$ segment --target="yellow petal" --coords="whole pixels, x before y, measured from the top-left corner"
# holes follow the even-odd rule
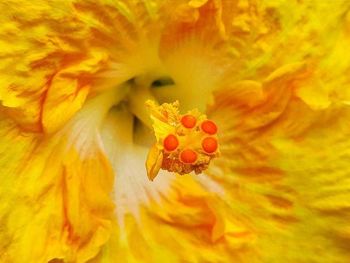
[[[55,79],[48,92],[47,93],[43,107],[42,120],[43,129],[47,133],[52,133],[65,124],[82,106],[88,94],[89,90],[89,86],[86,86],[79,89],[77,88],[78,82],[74,79],[60,79],[62,80]],[[61,101],[61,103],[57,102]]]
[[[163,155],[161,150],[157,147],[157,144],[154,144],[151,148],[148,154],[146,162],[147,175],[149,179],[149,180],[153,181],[154,179],[157,175],[161,167],[163,159]]]
[[[16,127],[2,120],[2,132],[6,127],[10,132],[3,139],[2,144],[6,152],[2,152],[0,173],[9,175],[0,190],[0,196],[2,200],[0,223],[5,227],[0,236],[1,240],[6,240],[7,247],[4,260],[11,262],[21,262],[25,257],[27,262],[47,262],[55,258],[64,258],[77,262],[85,262],[96,255],[101,247],[109,238],[114,206],[110,198],[113,182],[110,165],[96,143],[92,142],[87,146],[92,156],[81,156],[74,146],[69,147],[67,141],[68,134],[59,134],[49,140],[39,141],[36,135],[14,135],[19,133]],[[9,165],[4,165],[13,154],[20,160]]]
[[[322,262],[322,259],[314,254],[316,248],[308,242],[313,239],[324,247],[328,241],[328,230],[332,233],[331,240],[338,243],[348,239],[345,225],[348,218],[345,211],[349,205],[347,194],[349,186],[345,175],[347,170],[342,156],[348,156],[346,136],[350,131],[348,117],[350,109],[346,106],[333,105],[328,103],[326,107],[316,107],[307,100],[300,100],[300,91],[310,88],[304,84],[314,77],[303,67],[287,65],[270,75],[266,82],[262,83],[263,99],[259,104],[250,104],[250,100],[244,99],[239,103],[232,104],[235,98],[230,92],[230,88],[216,92],[215,102],[208,115],[220,125],[222,132],[219,137],[224,144],[221,148],[221,158],[214,161],[213,165],[209,167],[208,174],[220,181],[226,190],[228,201],[234,203],[231,209],[244,217],[237,222],[245,222],[242,233],[249,240],[257,242],[255,248],[267,258],[283,258],[290,262],[306,259],[308,261],[316,260]],[[347,258],[348,254],[338,250],[335,244],[325,262]],[[301,255],[285,250],[285,246],[298,247],[302,243],[308,252]],[[212,238],[216,238],[225,232],[225,221],[219,221]],[[273,245],[276,238],[283,241],[283,246]],[[322,97],[314,96],[314,102],[323,103]],[[257,238],[254,226],[259,228],[261,236]],[[233,218],[227,222],[228,226],[238,219]],[[233,246],[235,240],[230,240]]]

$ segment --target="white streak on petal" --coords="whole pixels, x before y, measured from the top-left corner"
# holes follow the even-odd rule
[[[145,164],[148,148],[135,145],[133,139],[133,126],[134,116],[121,106],[120,108],[110,111],[101,128],[101,135],[106,153],[111,163],[116,175],[114,196],[117,208],[116,211],[119,224],[122,226],[124,221],[124,217],[127,213],[131,213],[138,220],[140,206],[149,204],[150,201],[160,202],[160,193],[167,192],[170,187],[171,180],[175,178],[174,175],[165,172],[159,175],[155,181],[151,182],[149,181],[146,173]]]
[[[208,191],[212,193],[214,193],[222,197],[223,197],[225,193],[225,189],[217,182],[213,180],[208,176],[204,174],[200,174],[195,176],[197,182],[198,182]]]

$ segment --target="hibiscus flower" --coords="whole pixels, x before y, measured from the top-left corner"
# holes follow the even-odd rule
[[[22,1],[7,0],[0,3],[0,115],[0,261],[6,263],[52,263],[167,262],[212,263],[243,262],[350,262],[350,183],[349,175],[350,145],[350,10],[350,1],[224,0],[102,0]]]

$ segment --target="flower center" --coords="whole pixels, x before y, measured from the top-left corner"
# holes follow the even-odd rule
[[[111,88],[100,94],[90,98],[79,112],[73,118],[68,125],[67,131],[70,135],[70,140],[82,154],[88,155],[93,152],[92,148],[97,146],[103,150],[115,175],[114,184],[114,198],[119,207],[116,211],[119,224],[123,224],[125,215],[131,213],[137,218],[140,205],[153,201],[158,202],[171,191],[171,185],[176,175],[167,171],[179,172],[183,173],[198,170],[202,161],[202,152],[209,156],[203,149],[201,145],[203,136],[197,136],[196,132],[203,132],[200,127],[203,121],[198,115],[191,113],[187,116],[178,115],[177,119],[172,121],[183,125],[176,131],[162,135],[160,143],[170,156],[164,158],[164,163],[160,163],[158,168],[156,164],[152,169],[154,173],[159,175],[155,181],[150,181],[144,164],[150,147],[155,141],[153,130],[154,124],[145,105],[146,100],[150,100],[161,103],[172,102],[176,100],[181,101],[182,111],[197,107],[203,110],[208,97],[203,95],[197,98],[198,87],[197,82],[190,83],[191,79],[186,79],[187,87],[191,87],[192,92],[184,92],[189,89],[176,77],[174,82],[170,77],[159,77],[163,75],[150,74],[131,79],[115,88]],[[182,172],[173,166],[177,161],[181,167],[188,167]],[[177,151],[176,162],[171,158]],[[167,142],[163,144],[167,136],[171,135]],[[205,177],[197,179],[205,181]],[[191,76],[195,80],[197,75]],[[184,117],[181,122],[179,117]],[[93,146],[90,142],[94,142]]]

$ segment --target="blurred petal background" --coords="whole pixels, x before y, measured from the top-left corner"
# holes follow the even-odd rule
[[[98,263],[121,262],[238,262],[295,263],[314,262],[337,263],[350,262],[350,108],[350,2],[339,0],[266,0],[103,0],[21,1],[8,0],[0,2],[0,177],[0,263],[83,262]],[[214,160],[204,174],[179,176],[163,170],[153,182],[148,180],[145,168],[147,152],[155,140],[145,105],[147,98],[159,103],[179,101],[183,112],[196,107],[218,124],[221,156]]]

